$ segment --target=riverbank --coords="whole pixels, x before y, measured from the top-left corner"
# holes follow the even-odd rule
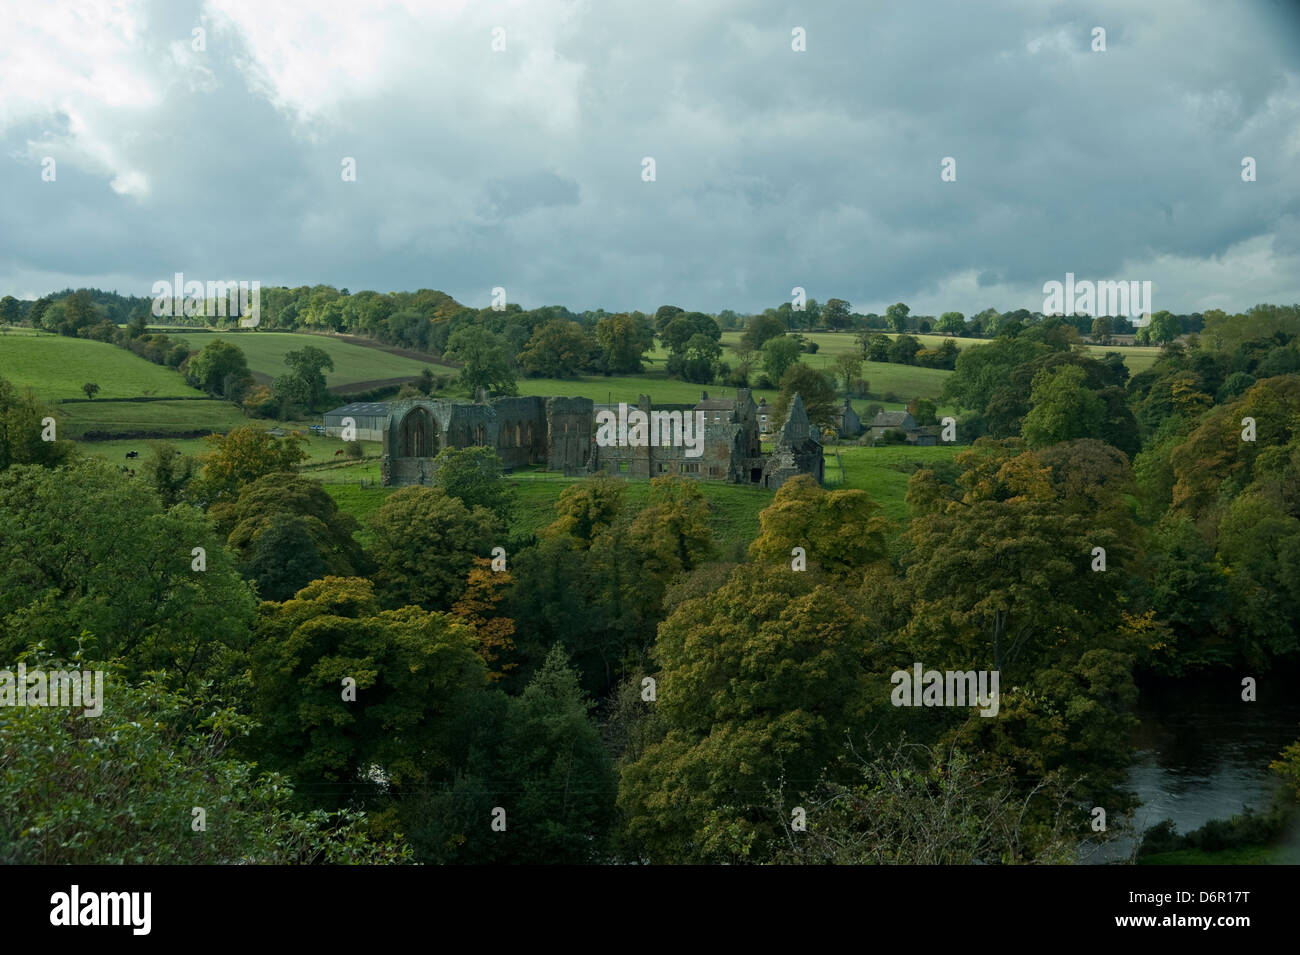
[[[1300,737],[1300,695],[1293,691],[1300,673],[1289,671],[1249,674],[1226,671],[1174,679],[1150,677],[1142,680],[1136,713],[1139,722],[1132,735],[1133,759],[1128,772],[1128,785],[1141,802],[1136,810],[1119,824],[1129,830],[1079,860],[1087,865],[1132,861],[1143,833],[1167,819],[1180,836],[1200,829],[1213,820],[1226,820],[1246,812],[1266,812],[1282,785],[1268,767],[1286,745]],[[1280,844],[1236,846],[1217,851],[1187,848],[1144,857],[1139,864],[1286,864],[1300,862],[1300,835],[1293,830]],[[1254,702],[1243,701],[1241,679],[1251,675],[1257,682]]]

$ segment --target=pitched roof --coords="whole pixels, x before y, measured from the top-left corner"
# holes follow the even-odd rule
[[[386,416],[390,410],[389,404],[382,402],[355,402],[324,413],[328,416],[345,415]]]
[[[903,425],[910,416],[908,412],[888,411],[882,411],[877,414],[871,423],[871,427],[897,427]]]
[[[735,410],[738,399],[734,398],[710,398],[707,392],[703,392],[701,400],[694,406],[694,410],[707,411],[726,411],[730,412]]]

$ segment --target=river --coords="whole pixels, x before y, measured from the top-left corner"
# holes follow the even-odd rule
[[[1140,721],[1131,738],[1134,754],[1127,783],[1141,801],[1131,820],[1137,833],[1169,817],[1180,834],[1195,830],[1211,819],[1232,817],[1246,809],[1266,809],[1279,783],[1267,767],[1286,745],[1300,737],[1300,693],[1295,690],[1300,673],[1253,674],[1258,682],[1256,702],[1242,702],[1241,676],[1220,674],[1173,681],[1149,681],[1144,684],[1136,713]],[[1079,860],[1095,864],[1129,859],[1138,837],[1122,835]]]

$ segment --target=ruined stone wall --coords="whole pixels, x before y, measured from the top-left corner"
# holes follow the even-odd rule
[[[506,468],[524,467],[533,464],[544,464],[547,460],[547,416],[545,399],[538,396],[500,398],[493,401],[491,407],[495,415],[496,437],[494,446]]]
[[[434,458],[408,458],[399,457],[385,459],[382,465],[384,486],[394,486],[427,485],[431,483],[431,476],[434,469]]]
[[[567,475],[586,474],[591,468],[594,443],[594,403],[588,398],[558,398],[546,398],[546,420],[545,457],[547,469],[561,471]]]
[[[811,474],[819,484],[824,482],[824,459],[820,446],[814,451],[809,448],[799,453],[790,448],[779,448],[767,458],[764,464],[762,476],[762,486],[774,490],[778,489],[788,480],[798,475]]]
[[[431,483],[434,456],[443,448],[494,447],[506,468],[540,464],[573,477],[599,473],[644,478],[675,475],[698,479],[777,487],[794,474],[811,473],[820,481],[825,477],[821,448],[796,422],[793,436],[788,426],[776,454],[766,457],[761,454],[757,410],[747,390],[742,390],[733,412],[720,411],[716,423],[712,411],[705,412],[703,454],[687,456],[685,447],[598,447],[595,443],[595,405],[589,398],[500,398],[488,405],[430,399],[394,401],[383,431],[382,475],[385,486],[400,486]],[[421,409],[421,432],[406,417],[416,408]],[[642,399],[642,410],[651,411],[649,399]],[[425,454],[409,453],[418,446]]]
[[[671,474],[702,480],[727,481],[742,481],[734,461],[733,448],[737,447],[740,426],[728,422],[713,424],[710,416],[705,424],[702,453],[698,456],[688,456],[684,446],[650,446],[640,447],[618,446],[595,446],[592,471],[606,474],[633,477],[652,478]]]
[[[497,421],[495,413],[491,407],[487,405],[464,403],[446,403],[449,410],[446,438],[446,446],[462,449],[475,446],[497,447]]]

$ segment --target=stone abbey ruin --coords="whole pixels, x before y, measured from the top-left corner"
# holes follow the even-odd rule
[[[597,441],[597,406],[591,399],[568,397],[507,397],[476,403],[412,398],[391,402],[382,421],[382,483],[386,486],[431,484],[435,458],[441,449],[479,446],[495,448],[506,470],[538,465],[576,477],[602,474],[643,478],[674,474],[696,479],[756,485],[775,489],[796,474],[811,474],[820,484],[824,477],[823,450],[798,394],[793,398],[787,419],[774,434],[774,450],[763,453],[759,410],[748,389],[740,389],[735,398],[709,398],[707,392],[695,406],[676,405],[652,407],[649,397],[642,396],[633,410],[647,415],[693,415],[703,430],[702,451],[669,440],[667,429],[659,443],[608,444]]]

